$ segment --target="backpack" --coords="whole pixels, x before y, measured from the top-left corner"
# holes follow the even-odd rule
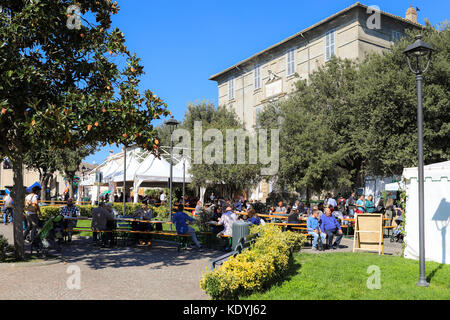
[[[34,197],[37,197],[37,195],[34,195],[30,198],[32,199],[27,200],[28,196],[25,198],[25,203],[24,210],[30,212],[37,212],[37,208],[32,204]]]

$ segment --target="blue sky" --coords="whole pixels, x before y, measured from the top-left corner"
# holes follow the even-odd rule
[[[121,29],[125,35],[127,47],[141,58],[146,73],[142,79],[142,89],[151,89],[168,104],[169,109],[177,120],[182,120],[188,103],[207,100],[217,104],[217,87],[215,82],[209,81],[209,77],[290,36],[355,3],[355,0],[318,0],[314,1],[302,0],[230,0],[224,1],[208,0],[178,1],[148,0],[117,0],[121,10],[113,18],[113,25]],[[368,6],[376,5],[383,11],[404,17],[407,8],[411,5],[420,9],[418,13],[418,22],[422,24],[427,17],[433,25],[446,20],[450,11],[450,0],[388,0],[382,1],[360,2]],[[107,156],[110,150],[117,152],[121,149],[114,145],[103,148],[95,154],[85,159],[88,163],[101,163]],[[154,121],[155,126],[162,121]]]

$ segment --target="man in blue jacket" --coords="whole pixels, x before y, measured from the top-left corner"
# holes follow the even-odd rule
[[[322,243],[324,243],[325,242],[326,234],[320,231],[319,222],[318,217],[319,219],[319,209],[318,211],[317,209],[312,211],[312,215],[307,219],[307,232],[313,236],[313,241],[312,248],[318,250],[317,247],[317,242],[319,235],[322,239]]]
[[[337,249],[339,245],[343,235],[340,224],[337,221],[335,217],[331,214],[331,211],[329,207],[325,208],[325,214],[321,216],[321,231],[327,235],[328,237],[327,243],[329,248]],[[333,238],[336,233],[337,237],[336,240],[333,244]]]
[[[185,223],[188,221],[192,222],[195,220],[194,219],[183,212],[184,208],[185,207],[182,204],[178,205],[178,210],[172,217],[172,221],[175,225],[178,234],[190,234],[196,246],[199,250],[202,249],[202,248],[197,239],[195,231],[192,227],[190,227]]]

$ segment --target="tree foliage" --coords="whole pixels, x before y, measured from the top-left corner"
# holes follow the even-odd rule
[[[372,53],[360,64],[351,61],[334,58],[311,74],[309,83],[298,81],[296,90],[289,98],[279,103],[265,107],[259,118],[262,126],[268,128],[281,125],[279,182],[298,189],[307,187],[318,192],[325,190],[349,190],[361,184],[361,178],[365,175],[397,175],[402,173],[403,167],[417,166],[417,93],[414,75],[410,72],[403,51],[413,40],[416,30],[381,54]],[[423,93],[424,121],[425,162],[430,163],[447,160],[450,156],[450,106],[448,93],[449,89],[450,62],[450,32],[447,24],[442,24],[439,31],[429,25],[422,32],[423,40],[431,44],[435,49],[429,69],[424,75]]]
[[[23,176],[22,167],[25,155],[30,152],[48,151],[40,147],[49,145],[51,150],[66,149],[75,150],[89,145],[118,143],[126,145],[137,144],[156,153],[158,149],[155,139],[157,133],[150,121],[169,114],[166,104],[149,89],[141,93],[139,89],[140,78],[143,74],[143,68],[138,57],[127,49],[123,32],[112,26],[111,16],[119,11],[117,3],[106,0],[55,1],[51,0],[0,0],[1,11],[0,16],[0,105],[0,134],[4,141],[0,146],[0,155],[9,157],[13,165],[14,183],[13,197],[17,207],[15,221],[20,221],[23,204]],[[74,13],[67,10],[74,3],[80,8],[83,20],[80,28],[69,28],[67,22]],[[15,231],[16,255],[23,258],[23,238],[18,226]]]

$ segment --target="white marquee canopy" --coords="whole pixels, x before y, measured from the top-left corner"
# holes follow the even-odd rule
[[[170,174],[170,163],[162,157],[158,158],[153,155],[138,148],[127,150],[126,165],[126,182],[133,182],[133,189],[137,191],[144,182],[153,183],[169,182]],[[81,185],[94,185],[95,172],[103,172],[103,183],[123,182],[124,178],[124,161],[123,152],[116,155],[108,157],[106,161],[96,168],[92,170],[88,180],[82,182]],[[192,183],[192,176],[187,172],[190,166],[188,160],[185,160],[184,180],[183,177],[183,159],[172,167],[172,181],[175,183]],[[138,202],[138,192],[134,192],[134,201]]]

